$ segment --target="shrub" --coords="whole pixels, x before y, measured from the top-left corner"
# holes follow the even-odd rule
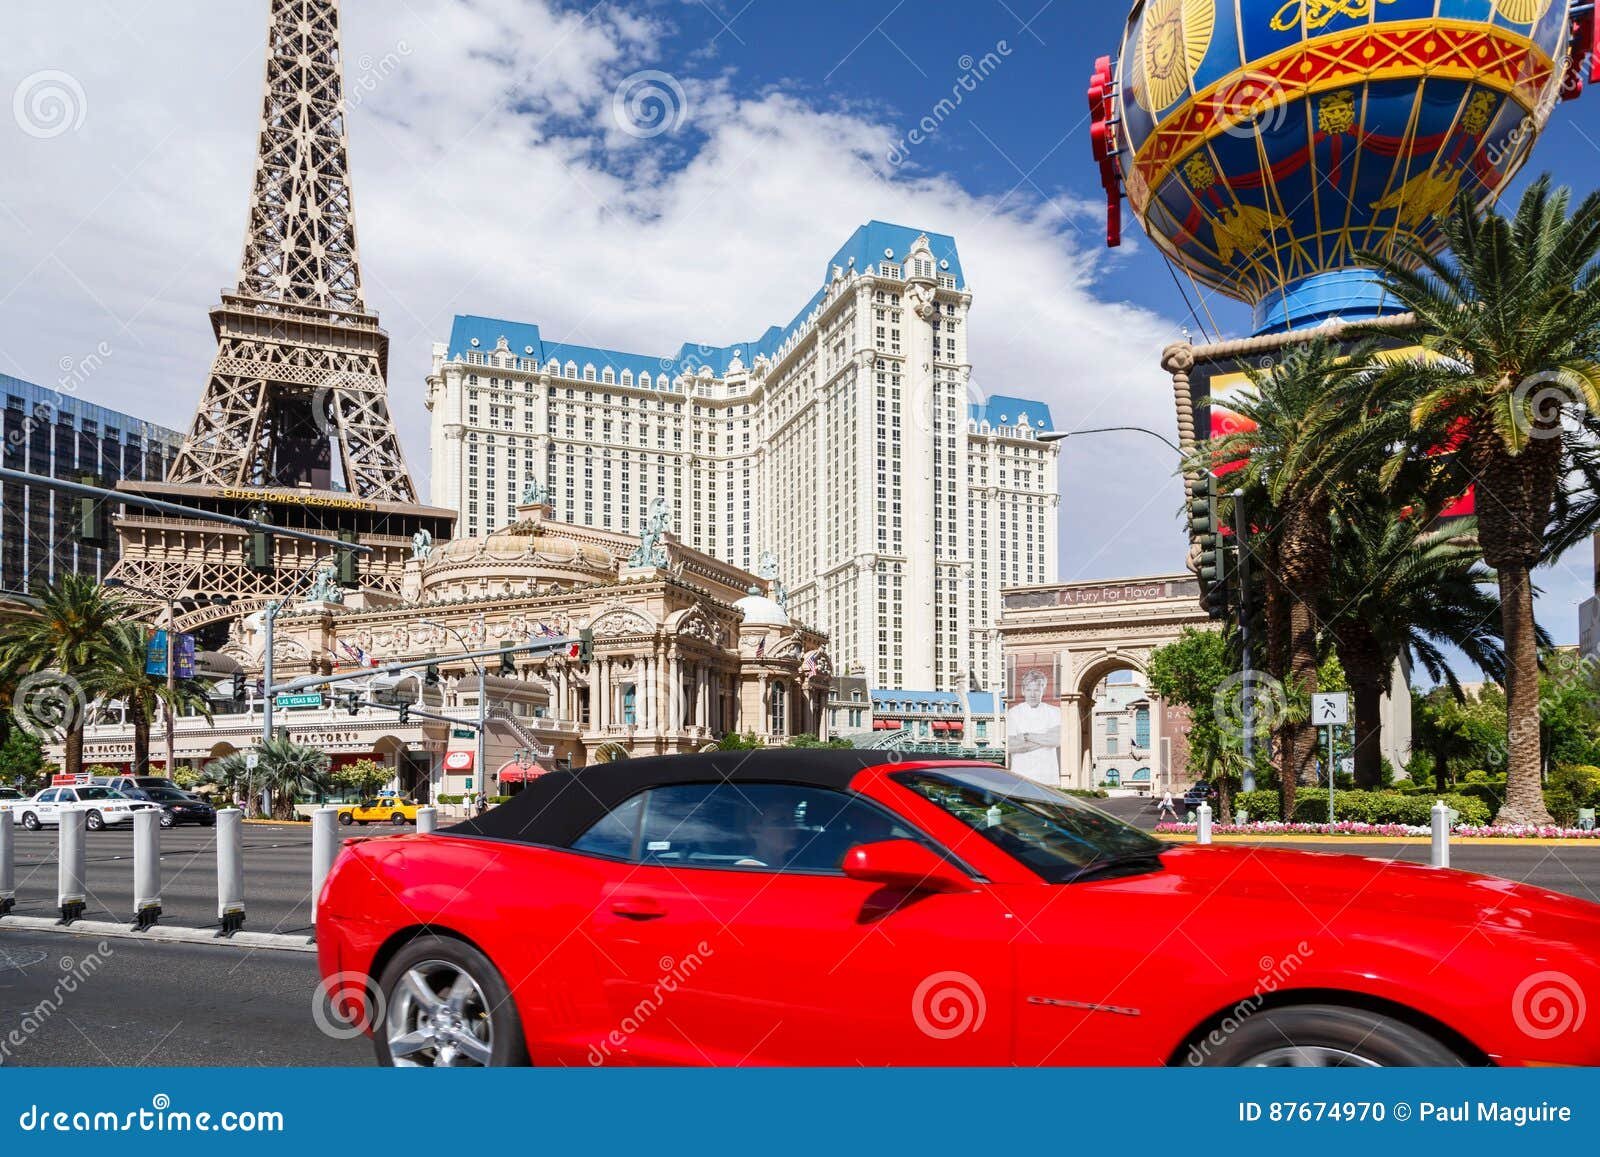
[[[452,805],[459,804],[464,801],[465,796],[458,794],[442,794],[437,797],[439,803]]]
[[[1557,823],[1570,826],[1576,823],[1579,809],[1600,807],[1600,768],[1584,765],[1564,765],[1551,772],[1545,794],[1546,805]]]
[[[1247,813],[1251,821],[1278,821],[1281,817],[1281,801],[1277,791],[1260,789],[1255,791],[1235,793],[1233,800],[1233,807],[1236,816],[1241,810]]]
[[[1400,824],[1426,827],[1431,821],[1431,809],[1435,798],[1430,795],[1384,791],[1352,791],[1335,793],[1335,822],[1344,821],[1374,824]],[[1303,823],[1322,823],[1328,820],[1328,803],[1326,793],[1307,791],[1297,798],[1292,821]],[[1460,823],[1475,825],[1487,824],[1491,817],[1489,806],[1481,800],[1460,794],[1443,796],[1446,806],[1460,812]]]

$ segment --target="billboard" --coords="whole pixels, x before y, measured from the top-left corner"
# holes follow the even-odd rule
[[[1007,762],[1012,772],[1056,787],[1061,781],[1062,716],[1057,655],[1053,652],[1016,652],[1008,655],[1006,728]]]

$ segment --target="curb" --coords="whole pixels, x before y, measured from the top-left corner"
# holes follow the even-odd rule
[[[1349,835],[1334,836],[1315,834],[1230,834],[1213,834],[1211,842],[1240,844],[1311,843],[1335,845],[1368,844],[1382,844],[1430,846],[1431,840],[1426,836],[1408,837]],[[1575,847],[1590,846],[1600,848],[1600,839],[1568,839],[1541,837],[1507,838],[1463,837],[1450,839],[1451,847],[1470,846],[1513,847],[1520,846]],[[1198,837],[1191,833],[1154,833],[1156,838],[1181,843],[1195,843]]]
[[[50,917],[8,915],[0,919],[0,933],[12,928],[30,931],[40,931],[105,938],[136,940],[141,942],[202,944],[249,949],[263,949],[313,954],[317,947],[308,937],[240,930],[230,937],[222,937],[212,930],[188,927],[157,925],[145,931],[134,931],[127,924],[113,922],[78,920],[65,927]]]

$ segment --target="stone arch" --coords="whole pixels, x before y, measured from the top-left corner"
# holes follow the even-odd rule
[[[1069,680],[1064,676],[1063,685],[1070,688],[1070,700],[1063,703],[1063,713],[1072,712],[1064,737],[1063,774],[1069,784],[1086,788],[1098,787],[1093,774],[1093,717],[1096,689],[1103,680],[1117,671],[1129,670],[1146,679],[1149,650],[1131,651],[1113,647],[1089,654],[1072,654],[1073,668]]]

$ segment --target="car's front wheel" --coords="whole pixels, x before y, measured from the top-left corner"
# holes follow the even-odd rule
[[[169,828],[173,827],[176,821],[173,813],[169,811],[163,810],[160,815],[158,822],[162,828]]]
[[[384,1016],[372,1035],[379,1064],[401,1067],[442,1067],[515,1066],[529,1063],[525,1038],[509,989],[490,960],[475,948],[454,938],[426,935],[409,942],[385,968],[379,982]]]
[[[106,826],[105,821],[101,813],[97,810],[90,810],[86,816],[86,826],[89,831],[97,831],[101,830]]]
[[[1221,1023],[1199,1039],[1187,1052],[1184,1063],[1193,1066],[1275,1067],[1459,1067],[1469,1062],[1441,1040],[1401,1020],[1379,1013],[1335,1005],[1301,1005],[1269,1009]]]
[[[340,823],[345,826],[350,826],[353,822],[353,817],[351,813],[347,812],[340,812],[338,818]]]

